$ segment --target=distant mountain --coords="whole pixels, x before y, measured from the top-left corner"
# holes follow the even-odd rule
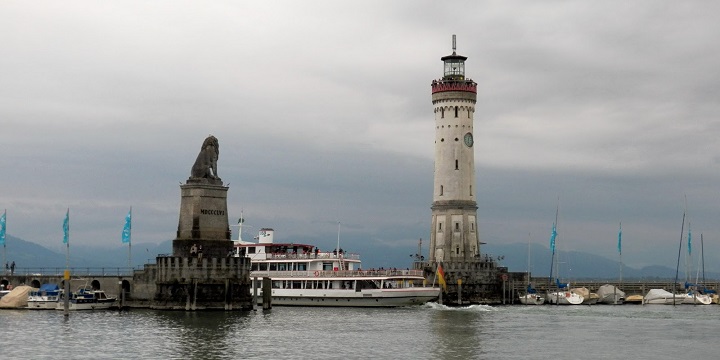
[[[565,252],[560,251],[558,255],[560,260],[560,276],[565,279],[615,279],[619,277],[619,268],[618,261],[588,253],[575,251]],[[500,262],[502,266],[508,267],[509,271],[518,272],[524,272],[527,268],[527,258],[528,252],[527,243],[512,243],[514,244],[496,245],[489,244],[482,247],[483,253],[493,254],[495,257],[500,256],[504,257]],[[676,274],[676,268],[654,265],[639,269],[623,265],[623,279],[674,279]],[[548,248],[537,244],[531,244],[531,251],[530,269],[533,277],[549,276],[551,263]],[[720,272],[706,272],[706,279],[720,279]],[[682,279],[686,278],[682,269],[678,276]]]
[[[6,239],[7,263],[15,262],[17,268],[66,268],[66,254],[53,251],[37,244],[8,235]],[[87,246],[71,246],[70,251],[70,267],[115,268],[128,266],[128,245],[120,245],[114,248]],[[172,241],[168,240],[160,244],[132,244],[132,264],[134,268],[149,262],[155,262],[155,257],[159,254],[172,253]]]

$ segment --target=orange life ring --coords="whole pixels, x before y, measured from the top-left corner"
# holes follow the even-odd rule
[[[319,275],[319,271],[315,271],[314,274],[315,277],[318,277]]]

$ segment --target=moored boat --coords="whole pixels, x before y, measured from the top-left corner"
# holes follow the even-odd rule
[[[622,304],[625,300],[625,293],[614,285],[606,284],[599,287],[597,293],[598,297],[598,303],[605,304]]]
[[[69,301],[69,310],[95,310],[108,309],[116,305],[116,297],[108,297],[103,290],[92,289],[83,287],[77,291],[70,294]],[[64,292],[57,303],[56,310],[64,310]]]
[[[28,309],[55,309],[56,307],[62,291],[57,284],[42,284],[41,287],[30,292],[28,296]]]
[[[555,305],[580,305],[584,302],[584,297],[576,293],[569,291],[565,291],[560,290],[556,291],[550,292],[547,295],[547,299],[548,303]]]
[[[686,296],[683,294],[674,294],[670,292],[663,289],[650,289],[644,297],[644,304],[659,304],[666,305],[681,304]]]
[[[634,295],[630,295],[625,298],[624,303],[625,304],[642,304],[644,300],[644,299],[643,295],[636,294]]]
[[[258,290],[258,302],[262,299],[262,278],[271,278],[272,305],[355,307],[392,307],[422,304],[437,299],[440,293],[440,287],[424,286],[425,280],[423,270],[397,269],[362,269],[359,255],[346,252],[339,247],[330,251],[320,251],[315,245],[292,243],[273,243],[274,229],[264,228],[260,230],[257,243],[242,241],[240,237],[235,244],[236,255],[250,257],[252,266],[251,272],[252,288]]]

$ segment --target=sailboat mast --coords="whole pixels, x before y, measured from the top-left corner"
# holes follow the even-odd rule
[[[678,277],[680,258],[682,246],[683,235],[684,231],[685,213],[684,211],[683,216],[681,230],[680,238],[680,242],[678,250],[678,255],[677,259],[676,272],[675,280],[673,284],[673,305],[675,305],[675,299],[676,289]]]
[[[618,241],[619,261],[619,280],[620,286],[622,286],[623,276],[623,272],[622,251],[622,225],[620,221],[619,228]]]

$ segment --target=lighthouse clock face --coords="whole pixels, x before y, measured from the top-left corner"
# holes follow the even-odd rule
[[[473,146],[473,137],[471,133],[466,133],[464,137],[464,142],[466,146],[471,147]]]

